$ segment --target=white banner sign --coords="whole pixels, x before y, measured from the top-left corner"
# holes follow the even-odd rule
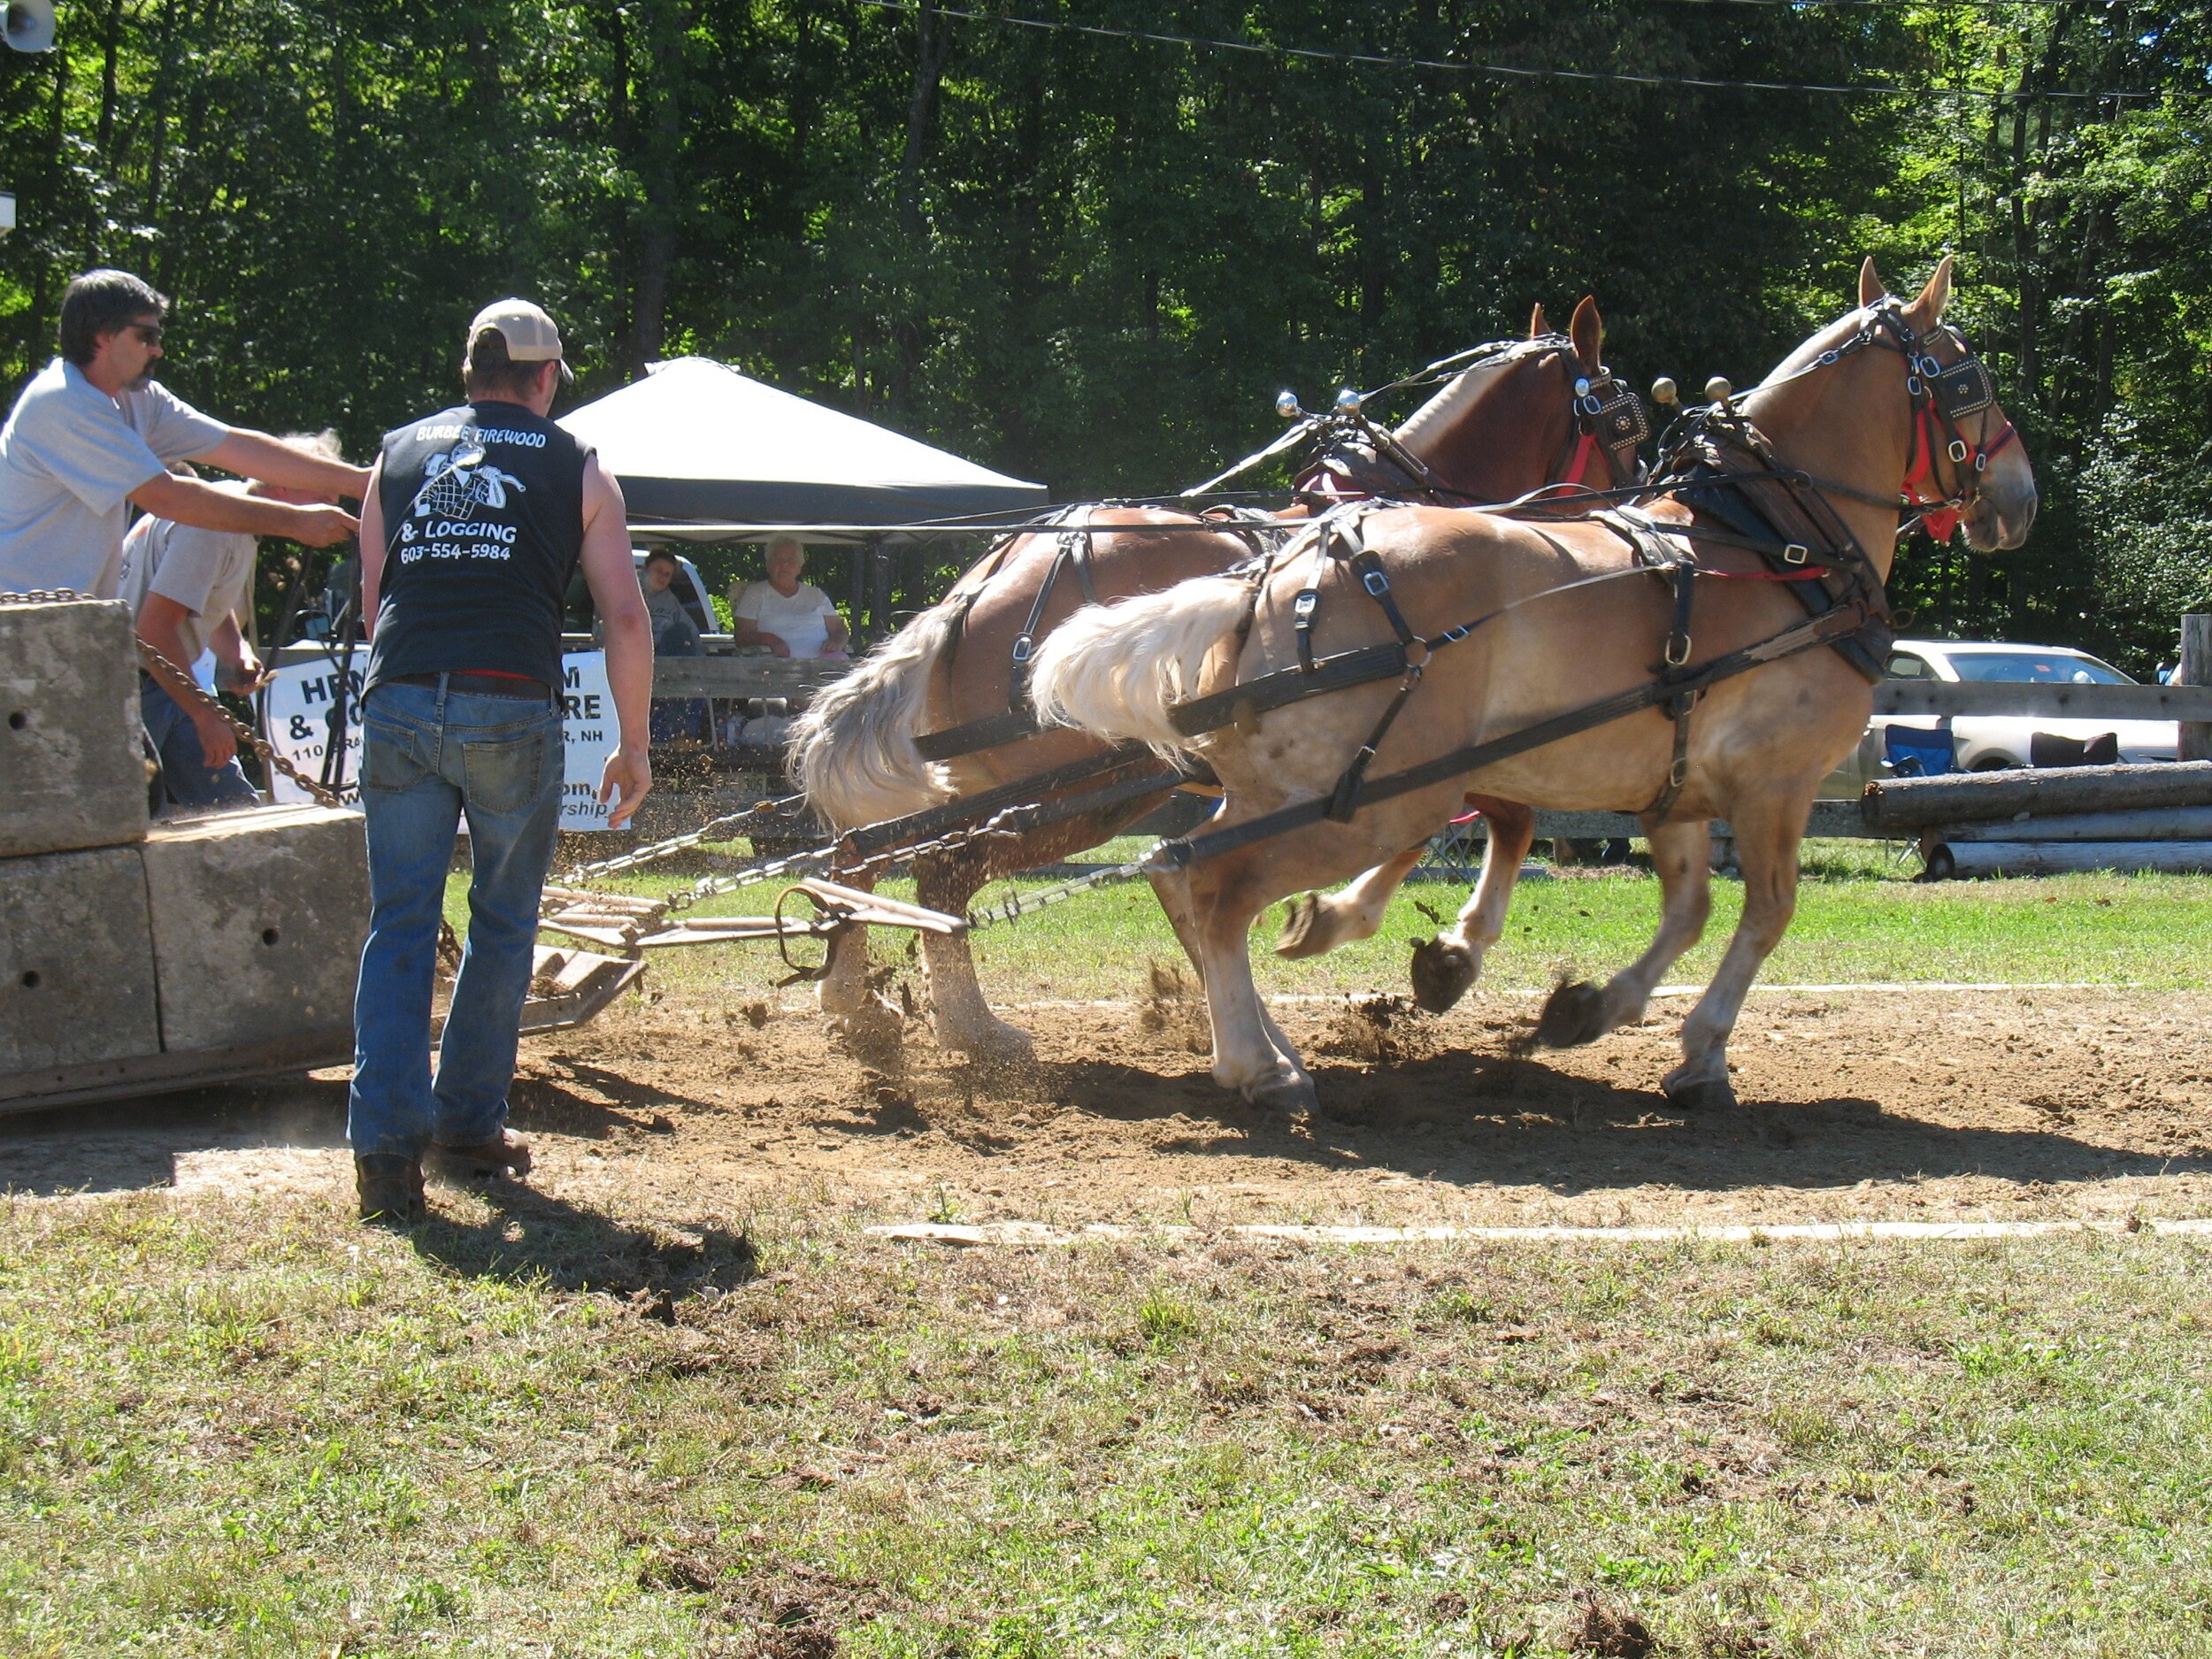
[[[606,810],[596,799],[602,772],[619,739],[603,651],[569,654],[564,657],[565,760],[561,830],[570,832],[604,829]],[[309,777],[321,779],[332,709],[339,684],[338,670],[326,662],[288,665],[273,671],[266,691],[265,731],[273,747]],[[349,795],[357,784],[362,740],[358,695],[366,661],[363,656],[351,672],[351,689],[348,692],[343,782]],[[298,786],[279,773],[273,778],[273,798],[280,803],[310,799]]]
[[[327,662],[296,664],[273,670],[265,691],[265,733],[274,749],[309,778],[322,779],[331,714],[340,684],[340,670]],[[357,654],[349,676],[342,776],[349,791],[357,780],[362,740],[358,694],[366,663],[365,654]],[[312,798],[288,777],[273,772],[270,782],[273,800],[279,803],[302,803]]]
[[[607,810],[596,798],[605,763],[618,747],[619,735],[607,675],[604,651],[570,654],[564,657],[564,686],[565,757],[561,829],[565,832],[604,830]]]

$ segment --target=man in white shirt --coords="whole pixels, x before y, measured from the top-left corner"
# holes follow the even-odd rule
[[[242,475],[309,492],[321,500],[361,496],[367,472],[291,449],[266,434],[233,426],[197,411],[150,378],[159,357],[166,300],[135,275],[100,269],[72,281],[61,311],[61,354],[26,386],[0,431],[0,592],[66,588],[109,599],[118,593],[122,546],[131,503],[180,525],[257,535],[278,535],[319,548],[354,534],[356,518],[334,505],[298,505],[226,493],[166,470],[173,460],[203,460]]]
[[[804,550],[795,537],[780,536],[769,541],[767,554],[768,580],[745,583],[732,597],[733,640],[738,645],[764,645],[774,655],[796,659],[846,656],[849,636],[847,626],[826,595],[819,588],[800,581]]]

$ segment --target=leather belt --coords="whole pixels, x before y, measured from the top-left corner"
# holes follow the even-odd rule
[[[549,703],[552,696],[551,687],[545,682],[530,678],[465,672],[396,675],[389,677],[389,683],[404,684],[438,689],[442,683],[449,694],[489,695]]]

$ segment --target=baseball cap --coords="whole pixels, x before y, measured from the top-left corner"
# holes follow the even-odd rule
[[[559,361],[562,380],[573,380],[572,373],[565,360],[563,346],[556,324],[543,310],[528,301],[511,296],[484,307],[473,319],[467,336],[472,349],[478,335],[487,329],[497,329],[505,340],[508,359],[517,362]]]

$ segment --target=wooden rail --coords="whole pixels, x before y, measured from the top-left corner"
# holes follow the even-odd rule
[[[2212,721],[2212,686],[2103,685],[2080,684],[2051,685],[2000,682],[1948,682],[1890,680],[1874,688],[1874,714],[1885,715]]]

